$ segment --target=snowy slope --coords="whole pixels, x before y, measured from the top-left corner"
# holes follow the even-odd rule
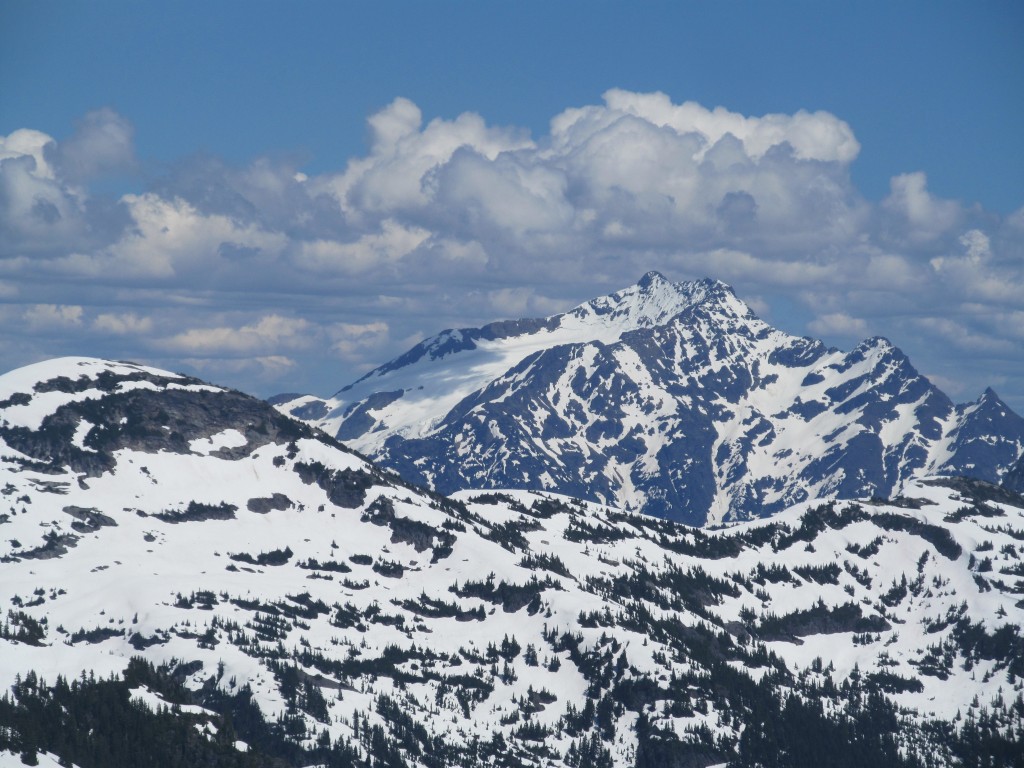
[[[807,498],[893,495],[911,478],[937,474],[965,474],[996,482],[1024,451],[1024,422],[989,389],[977,403],[958,407],[913,368],[908,359],[884,338],[872,338],[847,353],[776,330],[759,319],[725,284],[711,280],[674,284],[651,272],[636,285],[547,319],[492,324],[481,329],[445,331],[324,401],[306,397],[279,405],[283,411],[310,421],[408,479],[446,493],[462,489],[513,488],[554,491],[695,524],[720,522],[773,513]]]
[[[346,741],[365,757],[368,731],[377,725],[410,765],[426,765],[423,750],[489,745],[517,765],[567,765],[565,755],[591,735],[616,766],[635,764],[641,716],[697,764],[725,763],[746,725],[746,682],[776,699],[791,691],[824,701],[828,711],[843,711],[856,695],[829,685],[879,692],[904,711],[903,739],[927,744],[923,722],[1010,704],[1021,693],[1024,498],[980,482],[910,482],[903,498],[885,503],[799,504],[775,516],[709,532],[549,494],[465,492],[450,500],[404,485],[326,437],[246,396],[150,368],[67,358],[0,376],[0,601],[9,609],[0,646],[0,688],[32,669],[47,679],[122,672],[132,655],[183,666],[196,695],[235,695],[247,685],[267,719],[283,718],[302,743]],[[409,717],[431,739],[409,746]],[[488,760],[457,752],[471,766]]]

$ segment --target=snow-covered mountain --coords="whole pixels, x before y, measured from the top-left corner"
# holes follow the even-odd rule
[[[973,756],[1019,754],[1024,678],[1024,497],[977,480],[909,481],[902,497],[883,502],[801,503],[772,517],[706,531],[569,498],[527,491],[436,496],[379,470],[332,439],[246,395],[148,367],[64,358],[0,376],[0,671],[0,689],[15,693],[0,700],[0,765],[39,754],[47,764],[114,765],[129,733],[159,733],[146,750],[194,750],[181,764],[381,766],[702,766],[731,764],[920,766],[972,764]],[[126,708],[134,712],[132,730],[116,730]],[[191,737],[165,737],[178,719]]]
[[[634,286],[546,319],[495,323],[479,329],[447,331],[427,340],[324,401],[305,396],[279,405],[282,410],[311,422],[408,479],[447,494],[461,489],[510,488],[553,491],[698,525],[773,513],[808,498],[897,495],[910,479],[935,474],[969,475],[995,483],[1024,452],[1024,421],[988,389],[977,402],[957,406],[913,367],[904,354],[883,338],[868,339],[848,353],[828,348],[817,340],[789,335],[764,323],[723,283],[711,280],[673,283],[653,271]]]

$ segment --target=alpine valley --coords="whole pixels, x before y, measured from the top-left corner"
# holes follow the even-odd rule
[[[975,403],[955,406],[884,339],[870,339],[847,354],[770,328],[719,282],[672,283],[651,272],[636,285],[558,316],[441,333],[326,400],[308,396],[267,402],[191,378],[139,365],[86,358],[52,360],[0,375],[0,764],[119,768],[123,766],[540,767],[873,766],[1024,766],[1024,422],[989,390]]]

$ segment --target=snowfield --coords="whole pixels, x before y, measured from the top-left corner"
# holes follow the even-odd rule
[[[32,670],[48,681],[122,673],[133,656],[188,671],[183,680],[197,697],[250,695],[267,720],[289,722],[300,744],[345,742],[365,756],[366,733],[378,727],[411,765],[426,764],[401,736],[412,723],[436,743],[492,745],[521,765],[568,765],[566,756],[594,734],[614,765],[633,765],[638,758],[640,719],[721,763],[743,732],[743,680],[780,698],[791,692],[840,713],[849,703],[837,690],[852,681],[885,697],[904,717],[908,743],[928,721],[1005,710],[1022,691],[1020,627],[1024,610],[1024,498],[980,481],[923,478],[906,482],[898,499],[837,502],[807,499],[773,516],[714,529],[693,528],[570,497],[532,491],[463,491],[446,498],[404,483],[325,436],[246,396],[152,369],[74,359],[43,364],[0,377],[0,538],[0,599],[6,612],[0,658],[0,688]],[[141,687],[132,696],[151,705],[158,695]]]

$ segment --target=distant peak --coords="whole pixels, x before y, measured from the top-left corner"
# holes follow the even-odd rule
[[[666,292],[686,298],[689,302],[702,300],[708,297],[719,296],[736,296],[732,287],[722,281],[708,277],[687,281],[673,282],[656,270],[651,270],[642,276],[633,288],[626,289],[620,293],[626,295],[639,293],[641,295],[659,292]]]
[[[733,293],[733,290],[731,286],[724,282],[714,278],[706,277],[693,282],[706,288],[724,291],[729,293]]]
[[[708,277],[675,283],[671,281],[658,271],[652,270],[644,274],[637,283],[637,287],[646,290],[657,288],[671,287],[686,293],[693,293],[701,291],[709,293],[723,293],[731,295],[735,295],[731,286],[719,280]]]
[[[892,353],[899,352],[899,349],[893,345],[891,341],[885,337],[881,336],[873,336],[866,339],[859,344],[858,348],[864,351],[874,350],[883,353]]]
[[[854,358],[875,360],[879,364],[893,365],[898,367],[907,366],[913,367],[907,355],[884,336],[873,336],[860,342],[850,353]]]
[[[638,282],[638,286],[642,288],[649,288],[657,284],[662,284],[670,282],[659,272],[653,270],[646,273]]]
[[[704,307],[716,314],[746,318],[754,317],[749,307],[737,298],[731,287],[724,283],[710,278],[689,281],[673,282],[657,271],[649,271],[635,284],[618,292],[591,300],[575,308],[570,314],[580,318],[587,317],[604,317],[624,327],[636,328],[657,326],[666,323],[686,310]]]
[[[1013,411],[1000,397],[991,386],[985,388],[982,394],[973,402],[958,406],[964,413],[989,419],[1004,416],[1008,413],[1015,417],[1017,416]]]
[[[985,388],[978,400],[978,404],[982,404],[994,403],[1003,404],[1001,399],[991,386]]]

